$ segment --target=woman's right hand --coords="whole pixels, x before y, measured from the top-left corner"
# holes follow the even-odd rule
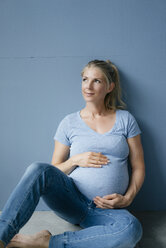
[[[108,158],[104,155],[100,153],[92,152],[86,152],[84,153],[78,154],[71,157],[72,161],[73,161],[74,165],[77,165],[81,167],[92,167],[99,168],[103,166],[101,165],[105,165],[109,162],[110,162]]]

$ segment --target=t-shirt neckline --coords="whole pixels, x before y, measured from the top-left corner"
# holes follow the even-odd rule
[[[102,134],[97,132],[87,125],[83,119],[81,118],[80,111],[82,110],[77,111],[77,114],[79,119],[84,126],[89,130],[97,135],[102,136],[108,135],[110,133],[114,130],[117,124],[118,120],[118,111],[119,113],[118,109],[116,109],[116,113],[115,122],[112,128],[108,131]]]

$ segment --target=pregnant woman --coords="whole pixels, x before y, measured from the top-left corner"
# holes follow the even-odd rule
[[[86,104],[84,108],[76,112],[69,114],[62,119],[57,129],[54,137],[55,141],[55,147],[51,164],[40,162],[35,162],[30,165],[16,187],[5,205],[0,218],[0,247],[51,248],[134,248],[142,236],[142,227],[138,219],[124,208],[131,204],[143,183],[145,175],[145,170],[143,150],[140,135],[141,131],[134,117],[129,111],[125,110],[125,105],[121,98],[121,91],[118,71],[115,65],[109,61],[97,60],[93,60],[86,65],[82,72],[82,94]],[[49,231],[45,230],[33,235],[26,235],[18,234],[19,230],[29,219],[33,213],[39,201],[41,196],[46,203],[57,215],[71,223],[80,225],[82,229],[78,231],[69,231],[56,235],[52,235]],[[132,168],[131,178],[129,180],[128,169],[128,157]]]

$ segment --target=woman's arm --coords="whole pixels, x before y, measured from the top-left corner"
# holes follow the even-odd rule
[[[72,172],[75,168],[77,166],[85,167],[89,167],[100,168],[102,164],[103,165],[106,165],[108,162],[109,161],[106,156],[100,153],[92,152],[86,152],[79,154],[73,156],[68,159],[67,160],[70,151],[70,147],[61,143],[60,142],[56,140],[55,142],[55,146],[52,158],[51,164],[55,166],[66,174],[68,174]]]
[[[141,138],[140,135],[138,135],[136,136],[128,139],[129,151],[129,157],[132,169],[132,171],[130,183],[129,187],[125,195],[129,203],[130,204],[133,200],[140,189],[144,181],[145,175],[145,170],[144,155],[142,146],[141,142]]]
[[[121,208],[126,207],[130,205],[143,184],[145,176],[145,169],[144,156],[140,135],[137,135],[137,136],[130,138],[129,137],[127,141],[129,146],[129,157],[132,169],[132,173],[130,182],[129,186],[125,195],[115,194],[107,195],[102,198],[98,196],[94,198],[94,201],[97,206],[97,207],[104,208]]]
[[[70,151],[70,147],[63,144],[56,140],[53,154],[51,164],[56,167],[62,171],[66,174],[69,174],[76,166],[71,159],[67,159]]]

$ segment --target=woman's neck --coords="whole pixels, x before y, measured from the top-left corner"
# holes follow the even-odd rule
[[[101,106],[97,107],[93,105],[86,105],[84,109],[81,110],[82,115],[86,116],[87,117],[95,118],[99,118],[107,115],[114,112],[113,110],[108,110],[104,107],[106,106]]]

